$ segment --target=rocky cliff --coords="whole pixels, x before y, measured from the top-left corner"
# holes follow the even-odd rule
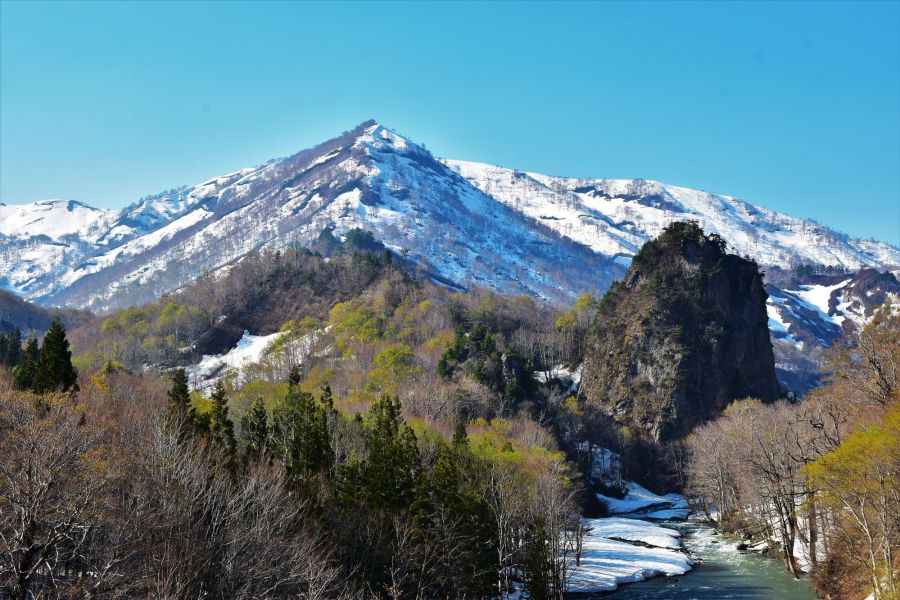
[[[754,397],[770,402],[779,396],[772,347],[767,326],[766,293],[756,262],[726,252],[726,242],[715,234],[707,236],[695,222],[676,222],[667,227],[658,238],[646,243],[635,257],[625,279],[613,285],[601,303],[584,368],[582,391],[585,401],[599,408],[620,424],[658,441],[682,437],[694,426],[709,419],[734,399]]]

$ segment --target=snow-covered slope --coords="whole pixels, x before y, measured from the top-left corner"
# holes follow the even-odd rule
[[[672,221],[696,219],[707,232],[720,234],[737,254],[750,256],[762,264],[788,267],[800,263],[844,266],[853,270],[865,267],[883,267],[900,263],[900,249],[885,243],[855,239],[814,222],[783,215],[735,198],[646,180],[570,179],[529,173],[478,163],[447,159],[446,163],[481,190],[560,233],[601,253],[629,258],[647,241],[657,236]]]
[[[732,198],[641,180],[565,179],[466,162],[437,160],[424,148],[372,121],[318,146],[279,160],[145,198],[121,211],[103,211],[75,202],[38,203],[22,206],[0,206],[0,286],[41,303],[106,309],[146,301],[178,288],[205,271],[220,270],[250,251],[310,244],[329,226],[340,236],[354,228],[365,229],[437,280],[458,286],[483,285],[508,294],[527,293],[555,302],[567,302],[580,292],[602,293],[614,278],[620,277],[635,251],[672,220],[694,218],[764,264],[791,265],[799,262],[843,265],[849,268],[900,265],[900,250],[887,244],[853,239],[812,222],[789,218]]]
[[[167,225],[189,210],[196,201],[190,196],[191,188],[181,188],[145,198],[121,210],[98,209],[74,200],[45,200],[23,205],[0,205],[0,287],[35,300],[41,300],[62,289],[80,277],[79,273],[89,272],[99,256],[132,240],[146,236]],[[149,235],[142,244],[147,247],[158,241]]]

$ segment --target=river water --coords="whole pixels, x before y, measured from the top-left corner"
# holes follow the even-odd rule
[[[780,561],[750,553],[742,553],[735,550],[736,543],[717,534],[713,528],[696,522],[669,522],[664,524],[682,531],[685,546],[699,561],[689,573],[678,577],[655,577],[642,582],[622,585],[617,591],[588,597],[607,600],[723,600],[728,599],[751,600],[815,600],[812,583],[808,580],[796,580],[787,573]]]

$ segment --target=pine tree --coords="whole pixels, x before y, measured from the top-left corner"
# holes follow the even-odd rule
[[[27,341],[18,366],[14,368],[13,372],[15,379],[16,387],[22,390],[30,390],[34,388],[37,365],[40,350],[36,339],[31,338]]]
[[[326,408],[322,403],[317,403],[312,394],[302,391],[295,382],[300,379],[291,374],[289,389],[282,406],[276,411],[275,422],[276,437],[281,441],[279,452],[291,477],[295,483],[308,478],[315,473],[330,473],[334,464],[334,455],[331,445]],[[327,394],[323,392],[323,398],[326,402],[330,400],[330,388]]]
[[[22,341],[20,329],[17,327],[5,337],[3,364],[11,368],[17,366],[21,359],[21,345]]]
[[[246,463],[252,460],[260,460],[268,454],[270,430],[268,423],[268,416],[262,398],[257,398],[251,404],[248,410],[241,418],[241,436],[245,443],[245,452],[244,457]]]
[[[371,408],[370,419],[371,423],[369,435],[370,451],[365,468],[365,496],[372,506],[385,509],[398,509],[411,506],[415,498],[421,466],[416,437],[413,431],[403,420],[398,399],[384,396]]]
[[[210,398],[212,406],[210,413],[210,439],[221,448],[225,455],[225,466],[233,475],[236,471],[236,441],[232,422],[228,417],[228,409],[226,391],[223,381],[219,380],[215,385],[214,390]]]
[[[168,393],[169,399],[168,412],[171,424],[183,435],[187,433],[194,426],[196,414],[191,402],[190,393],[188,386],[188,380],[185,368],[180,368],[175,371],[171,390]]]
[[[326,383],[322,389],[322,394],[320,398],[320,401],[323,405],[329,412],[334,410],[333,394],[330,386]]]
[[[71,361],[71,353],[64,326],[59,319],[55,318],[45,336],[38,359],[33,388],[36,393],[43,393],[54,391],[66,391],[76,385],[77,379],[77,372]]]
[[[548,551],[549,545],[546,539],[547,534],[546,527],[542,519],[537,518],[528,530],[524,546],[524,560],[523,569],[525,577],[525,587],[529,594],[529,597],[535,600],[548,600],[553,597],[551,581],[552,564]]]
[[[468,440],[466,428],[466,423],[464,419],[460,418],[456,424],[453,439],[453,447],[464,446],[468,444]]]

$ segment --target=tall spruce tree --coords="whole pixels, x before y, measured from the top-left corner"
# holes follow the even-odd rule
[[[365,467],[365,494],[368,501],[374,507],[385,509],[397,509],[411,506],[416,496],[421,466],[416,437],[413,431],[404,421],[401,414],[399,399],[384,396],[371,408],[369,437],[370,451]]]
[[[298,385],[299,375],[292,372],[289,382],[289,389],[282,406],[277,409],[274,416],[275,435],[279,442],[279,453],[293,482],[298,483],[316,473],[330,473],[334,464],[334,454],[331,445],[326,408],[322,403],[317,403],[313,395],[301,390]]]
[[[228,415],[226,389],[223,381],[219,379],[216,383],[210,399],[212,404],[210,414],[210,437],[214,444],[220,447],[224,455],[225,466],[232,474],[236,474],[236,442],[233,424]]]
[[[21,359],[13,371],[16,387],[22,390],[30,390],[34,388],[38,359],[40,351],[36,338],[29,338],[23,351]]]
[[[172,383],[172,387],[168,393],[169,398],[168,413],[171,426],[176,428],[182,435],[187,433],[194,426],[196,414],[191,402],[190,393],[188,386],[188,377],[185,369],[180,368],[175,371]]]
[[[55,318],[45,335],[38,359],[33,388],[36,393],[43,393],[54,391],[66,391],[77,385],[77,372],[71,361],[71,353],[64,326],[59,318]]]
[[[2,364],[12,368],[18,365],[21,359],[21,347],[22,341],[20,328],[16,327],[8,334],[4,338]]]
[[[245,444],[244,461],[249,462],[253,460],[261,460],[268,454],[270,431],[267,412],[262,397],[253,400],[247,412],[240,419],[240,434]]]

